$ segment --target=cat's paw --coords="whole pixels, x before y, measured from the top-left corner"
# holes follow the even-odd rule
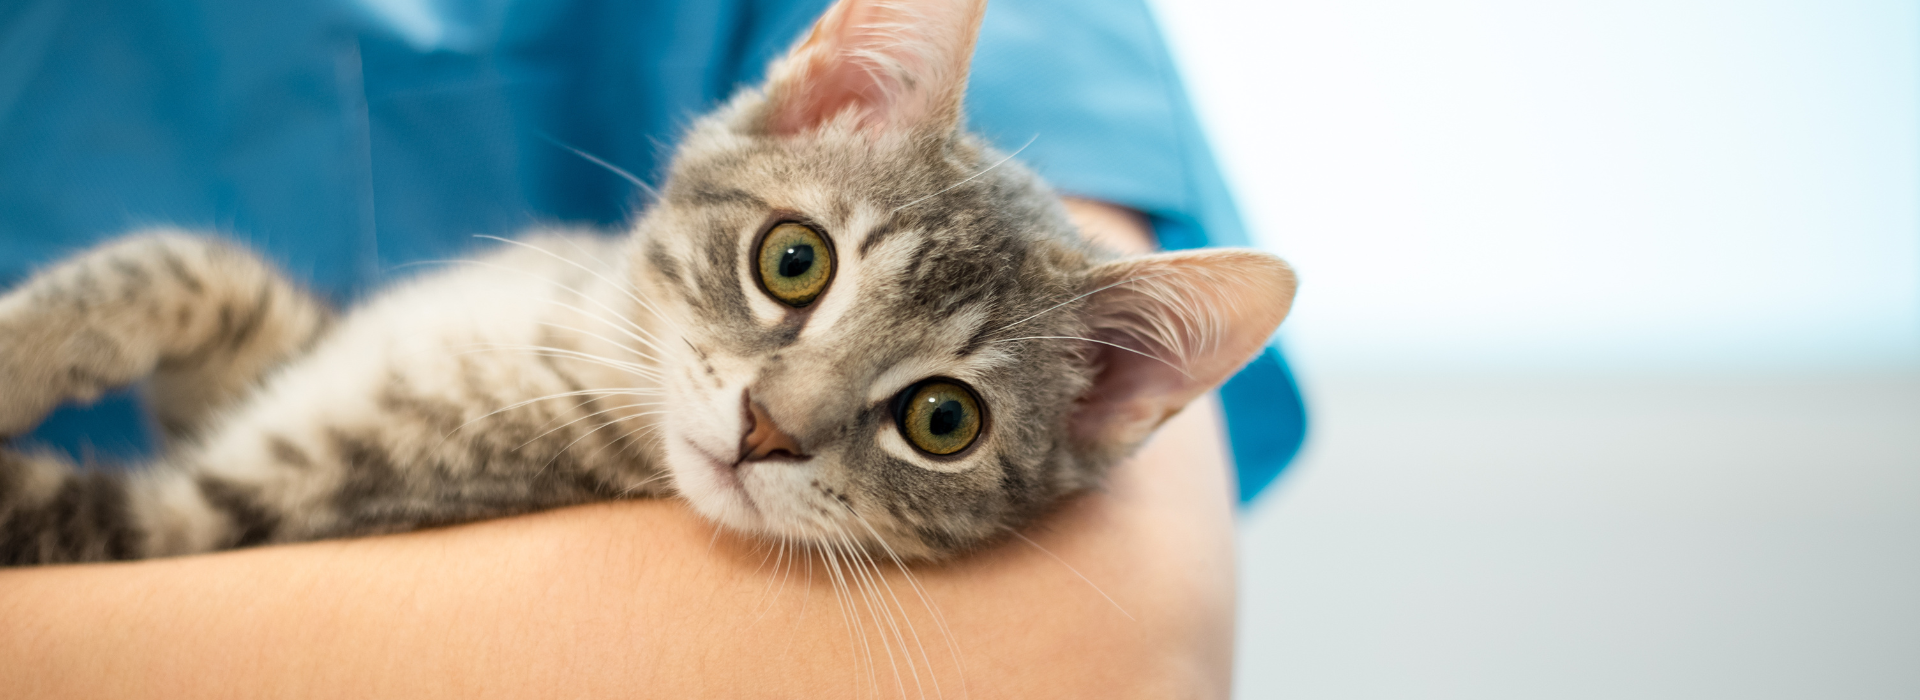
[[[15,332],[0,323],[0,439],[16,436],[33,430],[62,399],[60,388],[42,362],[44,353],[34,352],[27,344],[26,334]]]

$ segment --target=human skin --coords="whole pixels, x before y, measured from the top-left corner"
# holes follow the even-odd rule
[[[859,573],[838,567],[855,584],[846,598],[824,563],[717,530],[676,499],[607,503],[401,535],[308,543],[151,561],[0,570],[0,696],[41,698],[318,697],[364,698],[701,697],[959,697],[1226,697],[1230,686],[1234,608],[1233,494],[1218,408],[1208,397],[1174,417],[1131,459],[1116,468],[1105,490],[1077,497],[1015,538],[953,561],[900,568],[883,559]],[[1127,251],[1151,249],[1149,229],[1137,214],[1103,204],[1069,200],[1069,208],[1088,236]]]

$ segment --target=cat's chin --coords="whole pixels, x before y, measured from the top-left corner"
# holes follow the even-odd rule
[[[700,448],[684,438],[667,440],[665,452],[667,465],[679,493],[701,514],[717,523],[740,532],[757,533],[765,529],[765,518],[732,465]]]
[[[869,540],[849,524],[824,521],[828,507],[807,504],[817,484],[810,488],[809,465],[804,462],[762,461],[736,466],[684,438],[668,438],[665,453],[667,469],[672,473],[678,493],[702,516],[723,527],[745,535],[802,543],[819,544],[830,540],[826,532],[843,533],[841,539],[864,544]]]

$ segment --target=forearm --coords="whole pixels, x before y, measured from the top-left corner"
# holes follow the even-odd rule
[[[934,693],[980,697],[1224,697],[1232,654],[1232,501],[1218,413],[1209,400],[1172,419],[1135,459],[1115,470],[1109,489],[1074,500],[1018,538],[952,563],[912,567],[912,577],[882,562],[869,580],[844,562],[831,566],[717,532],[675,500],[609,504],[391,537],[325,542],[129,564],[0,570],[0,687],[31,697],[179,697],[291,695],[428,698],[668,695],[690,697],[844,697],[878,685],[882,695]],[[1075,207],[1088,228],[1113,228],[1123,247],[1148,245],[1136,217]]]
[[[1075,501],[1022,539],[947,565],[914,567],[914,577],[948,628],[945,633],[902,572],[882,565],[879,582],[857,583],[852,613],[838,600],[826,566],[788,557],[778,566],[765,547],[719,534],[674,501],[612,504],[394,537],[329,542],[133,564],[17,570],[0,573],[0,685],[40,697],[166,697],[295,693],[360,697],[516,697],[647,693],[723,697],[757,694],[845,696],[859,684],[879,683],[886,694],[934,682],[989,697],[1223,695],[1231,651],[1231,517],[1214,410],[1208,405],[1177,417],[1106,492]],[[882,607],[892,608],[900,633],[873,620]],[[850,632],[846,620],[856,614],[863,629]]]

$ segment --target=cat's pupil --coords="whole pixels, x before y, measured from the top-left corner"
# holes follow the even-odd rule
[[[778,265],[778,271],[781,276],[791,278],[803,275],[813,266],[815,259],[815,251],[813,245],[797,245],[786,249],[782,255]]]
[[[957,401],[947,399],[934,408],[929,418],[929,430],[934,435],[943,436],[951,433],[960,426],[964,416],[964,407]]]

